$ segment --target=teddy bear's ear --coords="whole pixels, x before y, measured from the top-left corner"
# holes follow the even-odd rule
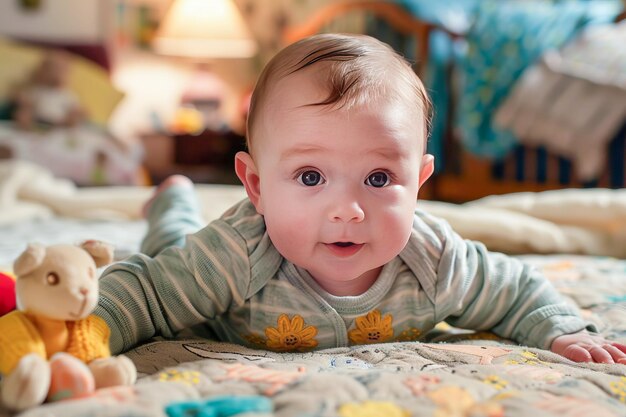
[[[80,247],[86,251],[91,255],[95,262],[97,267],[100,267],[108,264],[112,262],[113,258],[113,246],[103,242],[94,240],[89,240],[82,243]]]
[[[13,267],[14,273],[19,277],[28,274],[37,268],[43,262],[46,252],[45,246],[38,244],[29,244],[27,248],[15,261]]]

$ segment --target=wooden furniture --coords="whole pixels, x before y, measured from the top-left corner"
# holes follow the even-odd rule
[[[153,183],[157,184],[170,175],[175,174],[182,174],[187,176],[195,182],[206,183],[240,184],[234,170],[234,155],[241,150],[245,150],[245,138],[231,131],[219,132],[206,130],[196,135],[155,132],[145,133],[140,136],[145,150],[144,164]]]
[[[615,188],[623,187],[626,180],[624,169],[626,154],[626,132],[622,132],[612,143],[608,152],[606,171],[595,181],[584,183],[577,181],[572,172],[571,163],[540,148],[532,148],[519,146],[506,158],[497,162],[477,157],[466,151],[455,136],[451,121],[455,110],[455,97],[451,96],[449,100],[451,107],[447,115],[447,132],[443,142],[445,163],[445,168],[426,183],[420,192],[420,197],[445,201],[463,202],[494,194],[529,191],[540,191],[573,187],[590,187],[599,186]],[[390,2],[354,1],[346,1],[330,4],[322,8],[300,25],[285,28],[283,40],[287,44],[310,35],[327,31],[342,32],[353,32],[349,28],[343,31],[337,22],[359,13],[375,17],[385,22],[395,31],[403,35],[415,37],[416,73],[424,79],[426,66],[429,59],[429,41],[434,31],[443,32],[453,40],[462,42],[463,36],[448,29],[420,20],[398,5]],[[626,17],[625,11],[618,19]]]
[[[429,38],[432,31],[436,29],[443,31],[453,38],[457,38],[461,35],[428,22],[417,19],[401,7],[393,3],[385,2],[367,1],[348,1],[333,3],[321,9],[308,20],[300,25],[286,28],[283,35],[283,41],[288,44],[323,31],[324,27],[341,17],[353,13],[364,13],[373,15],[390,24],[395,30],[404,35],[415,37],[416,73],[422,74],[429,57]]]

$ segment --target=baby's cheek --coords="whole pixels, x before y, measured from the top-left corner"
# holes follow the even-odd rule
[[[378,224],[378,229],[381,231],[378,234],[380,240],[390,251],[400,252],[407,243],[411,233],[413,222],[413,215],[408,216],[405,214],[403,215],[394,215],[388,216]]]
[[[281,246],[295,244],[299,241],[306,227],[304,220],[301,217],[290,215],[290,213],[281,212],[265,216],[266,227],[271,239],[275,246]]]

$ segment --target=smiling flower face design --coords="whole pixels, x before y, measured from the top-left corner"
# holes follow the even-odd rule
[[[314,348],[319,344],[315,338],[318,331],[315,326],[306,326],[302,317],[296,314],[291,320],[286,314],[281,314],[278,319],[277,328],[269,327],[265,329],[265,334],[267,338],[266,345],[269,349],[281,352],[309,350]]]
[[[355,318],[356,328],[348,332],[350,341],[355,344],[362,344],[381,343],[391,340],[393,336],[393,329],[392,324],[393,318],[391,314],[388,314],[382,317],[379,310],[373,310],[365,316]]]

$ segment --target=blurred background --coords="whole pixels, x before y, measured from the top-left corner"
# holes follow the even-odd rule
[[[366,33],[386,41],[407,58],[427,85],[436,107],[428,150],[436,156],[437,174],[423,192],[424,197],[459,202],[492,194],[574,187],[623,188],[626,124],[626,32],[622,17],[625,6],[621,0],[498,0],[399,0],[395,1],[253,0],[0,0],[0,159],[27,159],[81,185],[153,184],[173,173],[184,173],[198,182],[236,184],[231,157],[245,146],[245,119],[250,93],[264,64],[283,46],[308,34],[326,31]]]

